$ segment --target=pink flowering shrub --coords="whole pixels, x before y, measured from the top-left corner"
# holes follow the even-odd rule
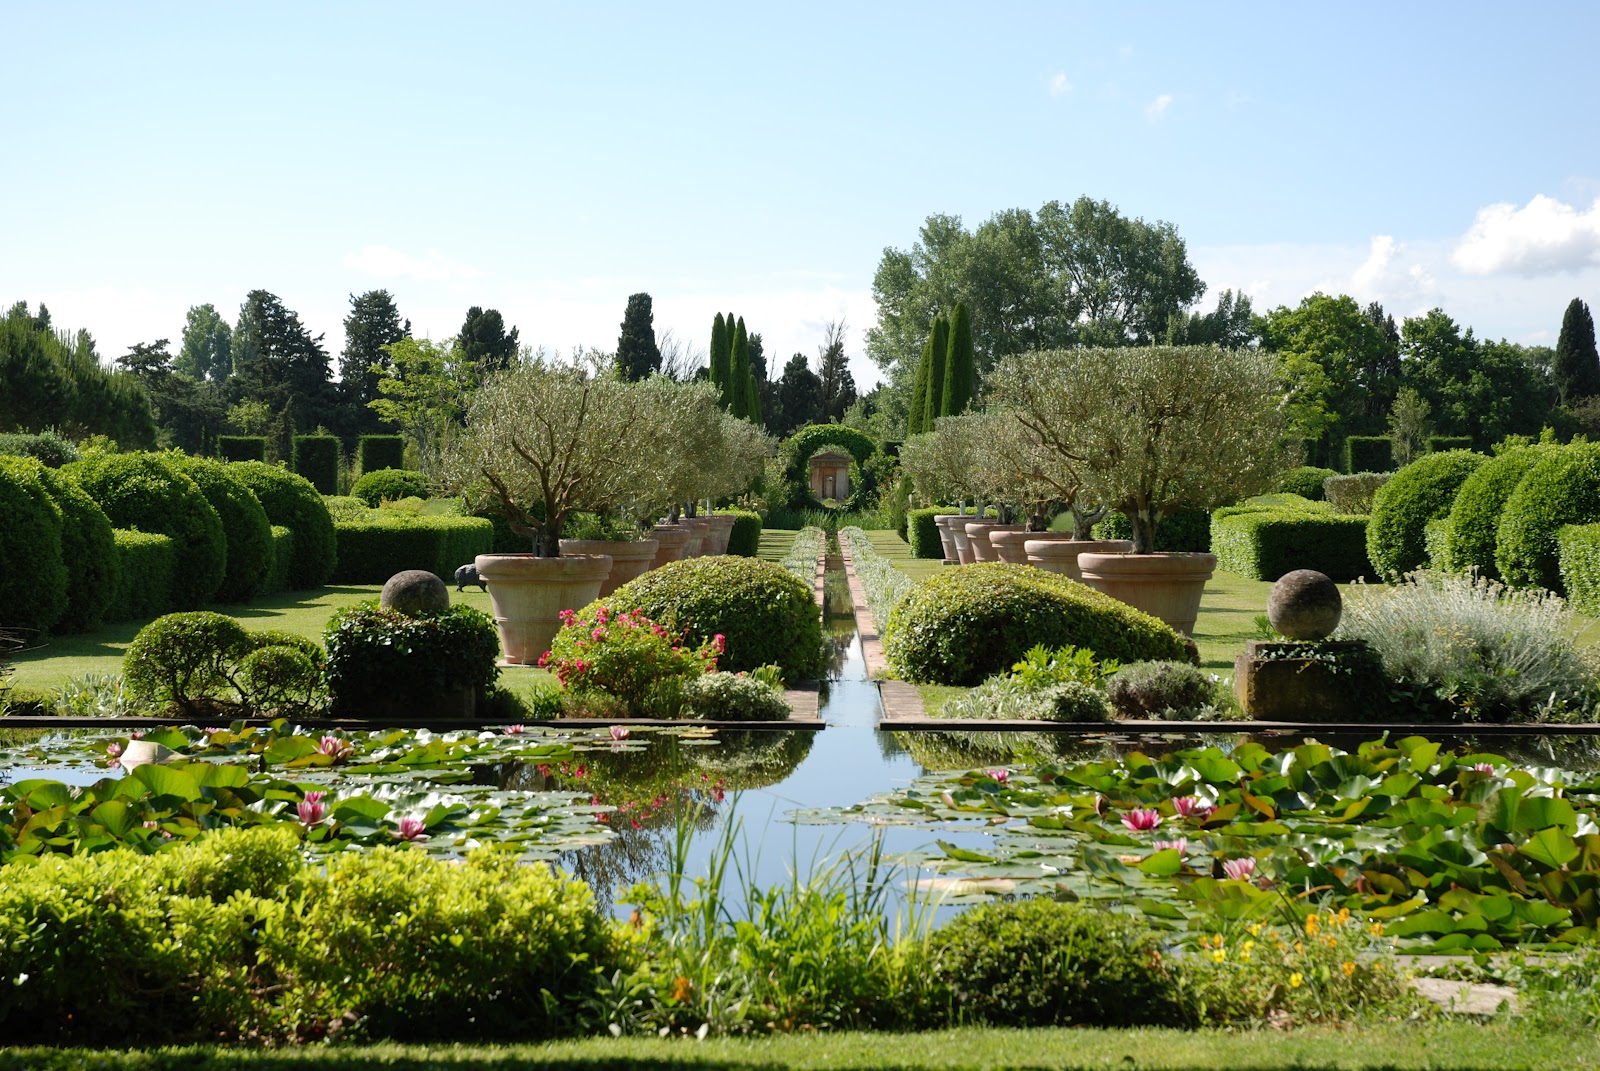
[[[554,672],[565,688],[574,693],[603,693],[619,701],[630,714],[658,713],[666,700],[680,693],[683,683],[714,671],[725,642],[720,634],[697,646],[690,646],[682,634],[634,612],[614,612],[602,605],[583,615],[570,610],[562,611],[563,626],[538,664]]]

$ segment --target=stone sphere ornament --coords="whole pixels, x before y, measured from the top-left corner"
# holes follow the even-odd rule
[[[385,584],[380,599],[381,606],[409,616],[446,611],[450,604],[448,589],[443,580],[433,573],[423,570],[406,570],[393,575]]]
[[[1274,628],[1287,639],[1299,641],[1318,641],[1326,639],[1336,628],[1342,616],[1342,599],[1337,586],[1326,574],[1313,570],[1303,569],[1288,572],[1273,585],[1268,602],[1268,616]]]

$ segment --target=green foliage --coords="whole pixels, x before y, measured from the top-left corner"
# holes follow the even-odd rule
[[[1335,511],[1344,514],[1370,515],[1374,498],[1378,490],[1392,478],[1393,472],[1359,472],[1350,474],[1330,476],[1324,483],[1325,498]]]
[[[934,318],[930,330],[930,347],[923,352],[931,354],[927,382],[927,394],[924,404],[922,430],[929,431],[935,428],[937,420],[943,413],[945,374],[949,358],[949,319],[941,313]]]
[[[1324,484],[1327,479],[1338,475],[1336,470],[1311,466],[1301,466],[1285,472],[1280,479],[1278,489],[1283,492],[1295,494],[1314,501],[1319,501],[1325,498]]]
[[[310,482],[280,467],[258,462],[241,462],[231,466],[233,473],[250,488],[260,502],[271,524],[285,526],[294,533],[288,574],[290,590],[301,590],[319,587],[326,583],[333,572],[337,558],[337,543],[332,520],[321,496]]]
[[[1212,519],[1210,547],[1217,556],[1217,568],[1253,579],[1273,581],[1294,569],[1317,569],[1340,583],[1373,574],[1366,547],[1368,518],[1360,516],[1311,512],[1303,510],[1230,507],[1216,511]]]
[[[1022,660],[1011,666],[1010,676],[1028,688],[1042,688],[1061,683],[1074,682],[1090,686],[1098,686],[1104,678],[1117,672],[1121,664],[1115,659],[1098,660],[1092,650],[1069,645],[1053,649],[1039,643],[1026,652]]]
[[[219,458],[226,462],[234,462],[251,461],[264,462],[266,458],[268,438],[264,436],[242,436],[220,435],[217,438],[217,453]]]
[[[730,531],[726,554],[747,557],[754,557],[758,555],[762,528],[762,518],[760,514],[749,510],[717,510],[721,514],[732,514],[736,521]]]
[[[894,609],[885,629],[887,657],[896,670],[911,681],[969,685],[1010,668],[1036,643],[1055,648],[1070,645],[1092,649],[1099,657],[1127,661],[1150,658],[1185,658],[1184,639],[1160,621],[1072,580],[1026,566],[1001,563],[980,563],[920,579]]]
[[[338,471],[340,459],[340,444],[336,436],[322,434],[293,436],[291,469],[312,483],[320,494],[331,495],[338,493]]]
[[[1216,682],[1200,669],[1187,663],[1168,661],[1143,661],[1124,666],[1106,682],[1107,699],[1120,717],[1132,719],[1158,719],[1191,720],[1217,705],[1220,698]]]
[[[262,595],[275,594],[289,589],[289,569],[293,560],[294,548],[294,532],[284,525],[272,525],[270,529],[271,533],[271,550],[268,570],[258,594]]]
[[[1426,437],[1426,448],[1429,453],[1439,453],[1451,450],[1470,450],[1473,446],[1472,436],[1450,436],[1436,435]]]
[[[730,721],[782,720],[790,717],[792,712],[784,699],[782,689],[748,675],[725,672],[712,672],[689,679],[683,689],[683,700],[686,708],[694,717],[707,720]]]
[[[938,979],[952,993],[957,1014],[964,1020],[995,1026],[1187,1026],[1193,1021],[1175,979],[1165,965],[1157,936],[1146,924],[1120,915],[1046,898],[981,906],[961,914],[932,936],[929,954]]]
[[[1196,508],[1181,508],[1161,518],[1157,524],[1153,549],[1157,552],[1210,552],[1210,511]],[[1092,530],[1094,539],[1133,539],[1133,528],[1125,514],[1112,512],[1094,526]]]
[[[1367,553],[1372,566],[1381,577],[1399,576],[1421,567],[1426,561],[1425,528],[1428,522],[1448,516],[1459,488],[1473,472],[1487,460],[1486,456],[1468,451],[1456,450],[1423,456],[1400,470],[1374,494],[1372,513],[1367,528]]]
[[[63,561],[63,515],[35,469],[9,464],[0,467],[0,616],[0,627],[46,631],[68,610],[69,572]]]
[[[168,456],[176,467],[196,483],[221,520],[226,541],[226,567],[223,580],[213,597],[219,603],[245,603],[260,592],[271,566],[271,526],[259,501],[249,487],[236,477],[227,464],[213,459],[187,456],[174,452]]]
[[[1393,439],[1389,436],[1352,435],[1345,439],[1343,460],[1345,473],[1378,473],[1389,472],[1394,468]]]
[[[811,457],[826,447],[841,447],[854,461],[850,474],[852,484],[850,498],[840,507],[846,512],[866,507],[875,499],[877,487],[866,477],[871,459],[878,450],[876,442],[869,436],[853,428],[835,424],[821,424],[804,427],[783,444],[784,479],[795,495],[794,501],[780,504],[795,509],[820,508],[821,504],[811,494],[808,464]]]
[[[1564,591],[1571,606],[1580,612],[1593,617],[1600,617],[1600,523],[1564,525],[1557,533],[1559,567]]]
[[[17,456],[34,458],[46,466],[53,469],[79,459],[80,453],[76,445],[62,437],[51,428],[38,433],[10,433],[0,434],[0,456]]]
[[[105,620],[112,622],[145,620],[172,611],[171,593],[179,563],[176,541],[167,535],[117,528],[112,533],[117,562],[117,585],[115,594],[105,612]]]
[[[37,315],[29,313],[26,303],[19,302],[0,317],[0,383],[6,387],[0,394],[0,428],[25,432],[57,427],[74,440],[101,434],[128,447],[143,448],[154,445],[156,430],[149,397],[136,375],[108,370],[87,331],[55,330],[42,304]]]
[[[725,398],[729,377],[731,340],[730,336],[731,324],[724,320],[723,314],[719,311],[715,316],[712,328],[709,355],[709,377],[712,384],[718,388],[720,397]]]
[[[111,525],[104,513],[83,490],[65,476],[33,459],[0,459],[0,470],[25,468],[36,476],[61,512],[62,522],[61,542],[63,562],[67,564],[67,607],[52,629],[57,632],[85,632],[102,622],[120,583],[119,561]]]
[[[769,663],[781,666],[785,679],[793,681],[820,676],[825,666],[820,614],[810,587],[779,566],[757,559],[718,555],[671,562],[620,587],[602,602],[615,611],[638,611],[650,619],[684,631],[689,643],[697,645],[720,633],[726,637],[726,651],[718,666],[728,671],[748,671]],[[582,612],[592,616],[593,605]]]
[[[869,610],[876,630],[881,633],[887,624],[893,609],[910,589],[913,583],[908,576],[876,551],[861,528],[848,525],[839,532],[840,545],[849,549],[855,572],[862,585]]]
[[[364,475],[387,469],[403,469],[405,440],[402,435],[384,435],[373,434],[359,436],[357,448],[358,470]]]
[[[1499,526],[1507,504],[1517,486],[1530,469],[1551,450],[1547,446],[1523,446],[1499,453],[1482,464],[1461,484],[1446,520],[1443,549],[1444,560],[1435,564],[1450,571],[1477,570],[1480,575],[1493,580],[1501,575],[1496,560]]]
[[[641,380],[660,370],[662,358],[653,327],[653,312],[651,294],[637,293],[628,297],[616,352],[618,368],[624,379],[632,381]]]
[[[723,645],[720,634],[691,647],[680,632],[658,624],[637,612],[616,612],[602,603],[581,614],[568,610],[561,612],[563,624],[552,640],[551,649],[540,656],[538,667],[550,670],[582,703],[587,693],[600,693],[617,701],[629,716],[675,717],[685,683],[714,670]]]
[[[477,555],[491,552],[494,526],[484,518],[436,515],[415,515],[399,510],[375,510],[358,519],[339,519],[334,525],[337,542],[337,563],[329,582],[340,584],[383,584],[396,573],[408,569],[422,569],[448,579],[459,565],[473,562]]]
[[[327,679],[334,716],[342,716],[380,697],[422,695],[458,687],[469,687],[483,695],[498,679],[499,638],[492,619],[483,612],[461,604],[436,614],[406,615],[368,602],[341,609],[331,617],[323,635],[327,654]]]
[[[393,467],[387,467],[373,471],[364,471],[351,488],[350,495],[363,501],[369,507],[376,508],[382,501],[413,497],[426,499],[430,497],[430,484],[425,475],[420,472]]]
[[[943,371],[942,394],[939,412],[941,416],[959,415],[967,410],[975,390],[975,372],[971,316],[965,303],[957,301],[950,317],[949,334]]]
[[[1535,462],[1516,485],[1501,512],[1496,538],[1496,565],[1507,582],[1515,586],[1535,586],[1562,591],[1556,534],[1564,525],[1600,522],[1600,444],[1584,443],[1550,451]]]
[[[303,715],[313,710],[320,695],[324,661],[321,649],[314,641],[283,632],[250,633],[235,620],[214,612],[194,611],[164,615],[141,629],[129,646],[123,664],[127,693],[135,700],[177,709],[187,716],[202,717],[222,715]]]
[[[92,454],[63,469],[100,506],[113,526],[172,536],[178,559],[178,569],[173,579],[169,605],[179,609],[196,608],[213,597],[225,580],[227,561],[227,540],[222,521],[197,484],[169,456],[146,453]]]
[[[907,511],[907,534],[912,557],[920,559],[942,559],[944,554],[942,541],[935,518],[955,512],[949,507],[929,507]]]
[[[1597,349],[1593,316],[1587,304],[1578,298],[1573,298],[1565,310],[1552,364],[1552,373],[1561,403],[1566,404],[1600,394],[1600,354]]]

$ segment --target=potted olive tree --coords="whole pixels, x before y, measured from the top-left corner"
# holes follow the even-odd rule
[[[939,419],[934,430],[913,436],[901,448],[900,459],[902,471],[910,477],[919,494],[933,505],[941,501],[961,502],[960,513],[936,516],[946,562],[972,563],[975,559],[965,526],[983,518],[981,506],[976,514],[968,515],[965,510],[966,500],[981,498],[983,490],[979,483],[972,421],[958,416]]]
[[[1009,357],[995,375],[993,390],[1060,460],[1061,465],[1082,473],[1086,493],[1129,518],[1133,547],[1126,553],[1083,552],[1077,558],[1084,582],[1157,616],[1182,632],[1192,632],[1204,586],[1216,567],[1214,554],[1155,553],[1155,532],[1161,518],[1183,507],[1210,507],[1270,489],[1281,469],[1282,389],[1270,354],[1201,346],[1158,346],[1133,348],[1056,350]]]

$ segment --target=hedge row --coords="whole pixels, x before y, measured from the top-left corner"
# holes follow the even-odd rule
[[[232,473],[243,481],[257,497],[271,524],[285,526],[293,531],[292,557],[288,567],[289,588],[299,590],[321,587],[332,576],[337,554],[337,544],[332,521],[322,497],[309,481],[280,467],[252,461],[231,465]]]
[[[350,496],[359,499],[370,508],[377,508],[383,500],[395,501],[410,497],[426,499],[430,496],[431,490],[427,477],[421,472],[394,468],[387,468],[365,473],[356,480],[350,491]]]
[[[1600,523],[1564,526],[1557,531],[1559,570],[1569,603],[1574,609],[1591,616],[1600,616]]]
[[[47,429],[39,433],[12,433],[0,434],[0,456],[14,456],[34,458],[50,468],[57,468],[80,457],[77,446],[54,431]]]
[[[1278,483],[1280,492],[1296,494],[1315,501],[1322,501],[1325,497],[1325,483],[1328,478],[1339,475],[1336,470],[1312,466],[1301,466],[1285,472]]]
[[[1458,491],[1470,475],[1488,459],[1483,455],[1461,450],[1426,455],[1401,469],[1375,493],[1367,535],[1367,553],[1372,566],[1384,577],[1400,576],[1422,567],[1427,561],[1425,535],[1428,522],[1445,517],[1449,514]]]
[[[85,632],[103,622],[117,589],[120,575],[112,525],[104,513],[85,492],[63,474],[33,459],[12,458],[5,463],[28,468],[39,479],[62,513],[61,549],[64,563],[71,563],[67,569],[67,603],[64,613],[51,627],[56,632]]]
[[[747,557],[755,557],[759,554],[760,540],[762,529],[762,519],[760,513],[744,510],[718,510],[723,514],[731,514],[736,518],[730,533],[726,554]]]
[[[1537,586],[1561,592],[1562,578],[1558,556],[1557,533],[1564,525],[1600,522],[1600,443],[1582,443],[1546,453],[1530,467],[1506,501],[1496,538],[1496,564],[1505,580],[1515,586]]]
[[[310,481],[320,494],[331,495],[338,493],[338,473],[340,458],[340,444],[337,437],[330,435],[297,435],[292,438],[292,468],[294,472]]]
[[[1426,440],[1426,447],[1429,453],[1439,453],[1452,450],[1472,450],[1473,442],[1471,436],[1429,436]]]
[[[1386,436],[1350,436],[1345,441],[1343,458],[1345,471],[1349,473],[1376,472],[1389,472],[1394,466],[1392,437]]]
[[[218,436],[217,442],[219,459],[229,462],[256,461],[262,462],[266,461],[267,438],[263,436]]]
[[[45,631],[61,617],[68,604],[68,577],[62,554],[62,513],[37,476],[26,468],[9,466],[0,470],[0,613],[5,614],[0,626]]]
[[[222,522],[227,547],[223,581],[211,597],[218,603],[244,603],[259,592],[272,563],[271,527],[264,509],[250,488],[233,474],[229,465],[212,459],[173,454],[169,456],[178,469],[195,482]]]
[[[493,541],[493,526],[484,518],[451,516],[415,516],[396,511],[375,511],[368,519],[339,521],[334,524],[337,544],[337,564],[330,579],[337,584],[384,584],[393,574],[410,569],[422,569],[448,579],[458,566],[473,562],[477,555],[490,553]]]
[[[120,581],[105,614],[106,620],[117,621],[149,619],[163,615],[172,609],[170,595],[179,566],[178,544],[169,536],[126,529],[116,529],[113,534]]]
[[[1184,508],[1162,517],[1157,526],[1154,551],[1159,552],[1210,552],[1210,512],[1204,509]],[[1132,527],[1125,515],[1118,512],[1110,514],[1092,528],[1095,539],[1132,539]]]
[[[360,473],[365,474],[386,469],[404,469],[404,437],[399,435],[364,435],[359,437],[357,451],[358,465]]]
[[[1216,511],[1212,519],[1211,540],[1212,552],[1218,557],[1218,568],[1254,579],[1272,581],[1295,569],[1315,569],[1342,583],[1374,574],[1366,552],[1367,517],[1285,507],[1267,508],[1232,507]]]
[[[270,529],[272,552],[269,568],[258,594],[263,595],[274,594],[289,590],[289,570],[293,557],[294,532],[283,525],[272,525]]]
[[[1547,446],[1529,446],[1510,450],[1489,459],[1467,478],[1458,491],[1445,524],[1442,560],[1437,563],[1441,568],[1452,571],[1477,570],[1480,575],[1493,579],[1501,576],[1496,560],[1499,526],[1512,493],[1533,466],[1553,450]]]
[[[934,518],[956,512],[950,507],[929,507],[907,511],[907,535],[912,557],[922,559],[940,559],[944,557],[943,544]]]

